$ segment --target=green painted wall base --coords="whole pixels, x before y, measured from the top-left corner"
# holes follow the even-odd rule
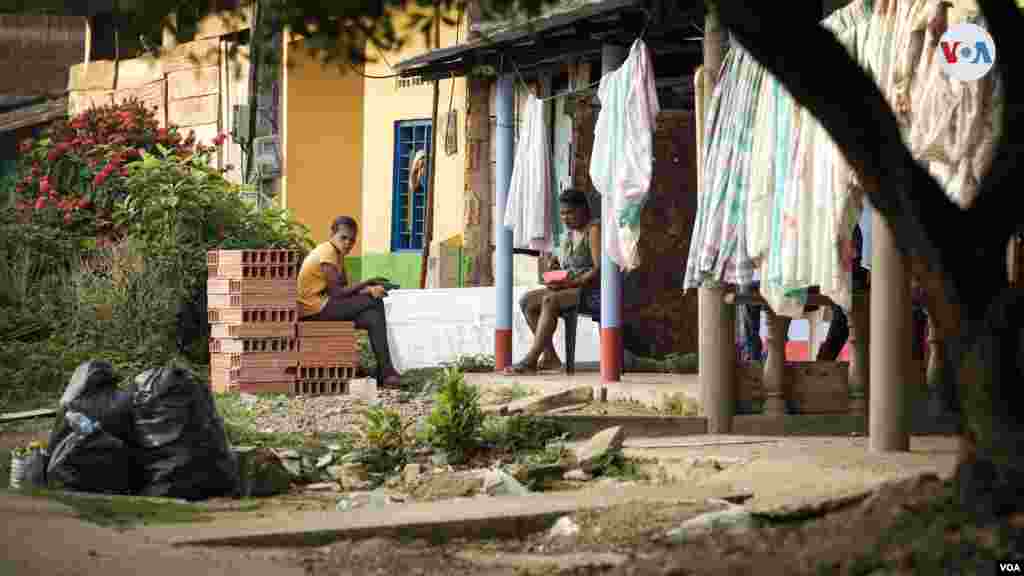
[[[363,256],[346,258],[345,266],[350,281],[355,282],[376,277],[384,277],[400,285],[402,289],[412,289],[419,288],[421,271],[422,255],[417,252],[391,253],[363,254]],[[457,287],[465,287],[471,272],[472,258],[463,255],[462,250],[458,249],[462,264],[457,281]]]
[[[384,277],[399,285],[404,289],[418,288],[420,284],[421,254],[417,252],[397,252],[399,253],[366,254],[362,255],[361,270],[361,279],[367,279],[377,277]]]

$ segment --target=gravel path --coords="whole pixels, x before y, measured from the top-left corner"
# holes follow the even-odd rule
[[[290,398],[243,395],[241,402],[247,406],[254,419],[254,428],[265,433],[354,433],[364,421],[364,413],[370,405],[360,397],[353,395],[327,396],[299,396]],[[378,405],[397,410],[406,420],[414,420],[429,413],[433,402],[428,399],[406,399],[400,390],[378,390]]]

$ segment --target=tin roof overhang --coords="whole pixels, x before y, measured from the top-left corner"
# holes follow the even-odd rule
[[[639,34],[647,23],[648,0],[606,0],[598,3],[586,4],[573,10],[537,19],[490,34],[486,38],[436,50],[399,62],[395,68],[404,77],[420,76],[426,79],[464,75],[474,67],[499,64],[502,56],[513,60],[519,68],[528,68],[542,63],[599,51],[602,44],[612,41],[625,41]]]

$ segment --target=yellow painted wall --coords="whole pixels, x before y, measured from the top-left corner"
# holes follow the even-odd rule
[[[402,120],[430,120],[432,116],[433,82],[399,88],[396,78],[382,79],[366,78],[365,85],[363,140],[364,144],[363,177],[363,254],[385,254],[390,252],[391,238],[395,134],[395,122]],[[463,219],[465,120],[465,80],[460,79],[440,81],[437,150],[433,240],[438,242],[462,233]],[[383,58],[372,47],[368,47],[368,55],[378,61],[366,64],[366,72],[371,75],[385,76],[393,73],[389,65],[423,53],[428,49],[421,34],[415,34],[400,51],[385,53]],[[451,157],[444,153],[444,125],[450,102],[458,112],[458,152]],[[456,27],[441,26],[441,47],[447,47],[456,44]],[[466,41],[465,19],[458,37],[460,42]],[[454,81],[454,99],[451,93]]]
[[[335,65],[324,66],[308,53],[301,39],[288,44],[287,53],[292,65],[285,67],[285,124],[285,205],[301,223],[309,227],[314,241],[319,242],[327,240],[330,222],[339,215],[349,215],[359,220],[362,212],[363,128],[364,85],[362,77],[351,71],[344,73]],[[351,255],[359,256],[362,246],[357,243]]]

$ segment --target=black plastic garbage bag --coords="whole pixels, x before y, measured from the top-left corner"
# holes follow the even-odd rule
[[[118,389],[113,367],[108,362],[92,360],[79,365],[71,378],[59,403],[59,414],[48,445],[54,447],[71,432],[63,416],[66,412],[78,412],[99,423],[106,432],[128,444],[134,443],[132,396],[130,391]]]
[[[113,368],[109,362],[94,360],[80,364],[70,380],[59,403],[57,416],[50,434],[48,444],[51,461],[57,453],[56,449],[74,432],[65,416],[70,413],[78,413],[101,426],[104,432],[120,441],[123,449],[130,449],[134,447],[132,396],[130,391],[118,389]],[[134,473],[124,479],[128,483],[137,483],[140,474]],[[46,469],[51,468],[50,462],[46,462]],[[80,438],[74,445],[82,444]],[[139,466],[133,467],[138,472]],[[112,482],[119,483],[119,479]]]
[[[209,389],[190,372],[174,365],[149,370],[136,377],[133,386],[136,441],[139,446],[139,460],[144,472],[145,484],[142,490],[143,495],[199,500],[214,497],[231,495],[236,492],[238,479],[237,463]]]
[[[114,494],[128,494],[136,492],[141,486],[141,470],[135,459],[135,452],[120,439],[110,434],[94,421],[79,412],[67,412],[66,418],[69,431],[57,445],[51,447],[49,462],[46,469],[46,481],[51,487],[87,492]]]

